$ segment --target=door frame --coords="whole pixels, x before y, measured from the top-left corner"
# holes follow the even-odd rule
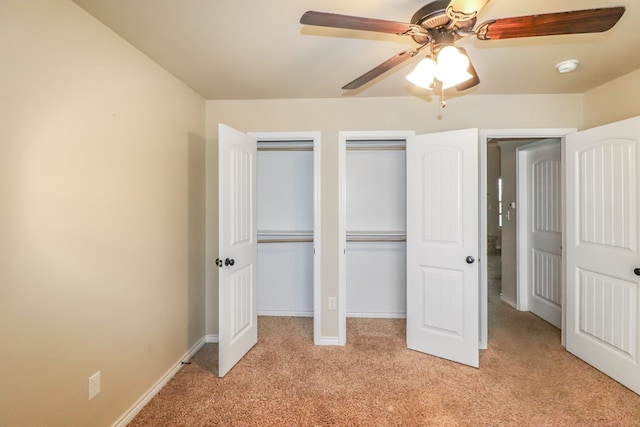
[[[338,138],[338,182],[339,192],[338,227],[338,293],[337,298],[338,320],[338,339],[336,345],[346,345],[346,305],[347,294],[346,271],[346,210],[347,206],[346,193],[346,146],[347,140],[373,140],[406,139],[411,136],[415,136],[415,131],[339,131]],[[328,294],[327,299],[336,297]]]
[[[517,177],[516,190],[516,199],[517,207],[516,211],[517,231],[517,287],[516,291],[517,299],[517,309],[520,311],[530,311],[529,306],[529,296],[532,284],[529,280],[530,259],[528,254],[529,244],[528,222],[530,218],[529,193],[529,181],[530,177],[528,165],[528,156],[531,151],[544,146],[552,144],[559,144],[562,153],[564,138],[545,138],[516,148],[516,173]],[[564,158],[561,153],[561,159],[560,188],[564,189]],[[562,208],[564,205],[564,195],[561,191],[561,196]],[[564,219],[564,208],[560,214]],[[564,236],[564,227],[561,234]]]
[[[529,129],[480,129],[480,148],[479,146],[480,176],[480,259],[485,262],[480,262],[480,349],[486,349],[488,344],[488,288],[487,241],[487,173],[487,143],[489,139],[526,138],[538,139],[555,138],[560,138],[562,163],[561,168],[564,174],[565,142],[565,135],[576,132],[577,128],[531,128]],[[563,233],[563,240],[562,287],[564,296],[566,287],[564,256],[565,245]],[[562,204],[563,230],[565,229],[564,219],[565,205],[563,196]],[[563,300],[562,308],[563,318],[563,330],[565,323],[565,305]],[[520,195],[516,194],[516,202],[520,205]],[[516,164],[516,176],[519,176],[519,172]],[[562,334],[562,343],[564,346],[564,334]],[[518,304],[521,296],[517,294]],[[518,290],[520,286],[517,282],[516,289]],[[520,259],[520,253],[517,253],[518,259]],[[519,273],[518,282],[520,282]]]
[[[316,345],[322,344],[321,339],[322,312],[321,297],[321,250],[322,246],[321,235],[321,150],[321,132],[317,131],[311,131],[307,132],[249,132],[248,134],[254,137],[259,141],[268,141],[289,142],[292,144],[301,140],[313,140],[313,154],[314,176],[313,180],[314,202],[313,213],[314,217],[313,222],[313,245],[314,249],[313,268],[313,338]]]

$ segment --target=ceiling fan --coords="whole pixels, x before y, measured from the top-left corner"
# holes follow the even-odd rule
[[[490,0],[434,0],[422,7],[414,14],[409,23],[315,11],[306,11],[300,19],[300,24],[377,32],[409,36],[420,46],[399,53],[347,84],[341,89],[348,90],[357,89],[396,66],[415,56],[424,49],[428,49],[427,56],[406,79],[424,88],[432,88],[439,84],[442,89],[454,86],[459,92],[478,85],[480,80],[464,49],[453,47],[456,41],[464,37],[475,36],[481,40],[493,40],[528,37],[601,32],[609,30],[616,24],[625,11],[625,7],[611,7],[505,18],[485,21],[476,27],[477,15]],[[451,67],[445,69],[445,62],[457,64],[458,71]],[[419,68],[428,69],[426,77],[419,75]]]

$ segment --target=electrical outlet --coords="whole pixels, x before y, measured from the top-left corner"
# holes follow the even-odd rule
[[[328,309],[331,310],[337,310],[337,301],[336,297],[329,297],[328,300]]]
[[[101,372],[99,371],[91,375],[88,379],[88,396],[89,400],[93,399],[97,395],[100,393],[101,387]]]

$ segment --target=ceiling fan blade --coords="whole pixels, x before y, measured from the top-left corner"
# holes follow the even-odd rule
[[[446,9],[447,14],[451,20],[462,21],[475,18],[480,11],[490,0],[451,0]]]
[[[463,91],[474,87],[480,83],[479,77],[475,68],[470,59],[469,64],[468,71],[473,77],[466,81],[456,86],[456,91]],[[460,47],[459,49],[465,56],[469,57],[465,49]]]
[[[418,51],[414,49],[411,49],[400,53],[390,58],[354,80],[341,88],[344,90],[350,90],[358,88],[391,69],[416,55]]]
[[[349,29],[387,33],[402,35],[425,34],[426,32],[421,27],[407,23],[377,19],[313,11],[306,11],[300,19],[300,24],[328,27]]]
[[[612,7],[535,15],[498,19],[482,23],[476,31],[477,38],[483,40],[503,39],[527,37],[572,34],[602,32],[611,29],[625,12],[625,7]]]

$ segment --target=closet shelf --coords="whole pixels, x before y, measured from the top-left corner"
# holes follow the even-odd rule
[[[346,142],[346,147],[345,147],[347,151],[390,151],[397,150],[404,151],[406,147],[406,142],[405,138],[400,140],[348,140]]]
[[[378,231],[375,232],[371,231],[346,231],[346,241],[349,242],[406,242],[406,233],[402,231],[386,231],[382,232]]]

